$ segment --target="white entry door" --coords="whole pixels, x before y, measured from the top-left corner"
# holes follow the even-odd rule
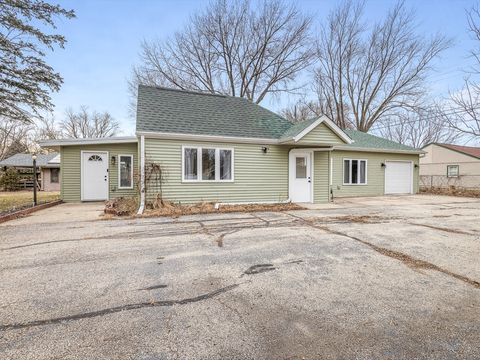
[[[82,198],[81,196],[82,201],[99,201],[108,199],[109,184],[108,163],[108,152],[82,152]]]
[[[301,152],[292,150],[290,153],[289,166],[289,197],[292,202],[312,202],[312,157],[310,152]]]
[[[386,165],[385,172],[385,194],[409,194],[413,193],[413,176],[412,163],[409,161],[386,161],[385,164]]]

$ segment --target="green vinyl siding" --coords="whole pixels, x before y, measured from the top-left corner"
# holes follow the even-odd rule
[[[137,196],[137,185],[135,180],[138,176],[138,152],[136,143],[121,143],[119,144],[85,145],[71,146],[63,146],[60,151],[61,157],[61,197],[64,202],[77,202],[81,201],[81,151],[109,151],[109,198]],[[134,189],[118,189],[118,154],[127,155],[133,155]],[[116,157],[115,165],[111,163],[112,155]]]
[[[413,161],[417,166],[419,162],[419,155],[412,154],[379,153],[373,152],[343,151],[332,151],[333,163],[333,183],[332,188],[334,197],[376,196],[384,195],[385,168],[380,165],[386,161],[395,160]],[[367,160],[367,185],[343,185],[343,159],[352,159]],[[413,183],[414,193],[418,193],[418,168],[414,168]]]
[[[263,144],[241,144],[183,141],[146,138],[145,143],[146,163],[154,162],[160,165],[165,175],[161,188],[164,199],[184,203],[192,203],[204,201],[213,202],[276,202],[288,199],[288,154],[289,148],[285,146],[269,145],[267,153],[262,152]],[[234,182],[182,182],[182,145],[186,146],[218,148],[234,148]],[[152,200],[161,190],[157,183],[147,184],[147,202]]]
[[[296,144],[302,145],[304,144],[317,145],[326,144],[343,145],[346,143],[342,139],[331,130],[328,126],[322,123],[299,140]]]
[[[314,203],[325,203],[329,201],[329,152],[314,152],[314,158],[313,162],[314,166],[313,186],[314,196]]]

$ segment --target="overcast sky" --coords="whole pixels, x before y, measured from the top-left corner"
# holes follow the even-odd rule
[[[132,135],[134,131],[134,123],[128,112],[129,96],[127,88],[127,80],[130,75],[132,65],[138,62],[139,45],[142,39],[164,39],[184,26],[190,15],[205,7],[208,1],[196,0],[129,0],[66,0],[58,2],[65,8],[75,10],[77,18],[73,20],[64,20],[58,24],[58,31],[65,35],[68,41],[64,50],[58,50],[48,55],[48,62],[64,77],[64,83],[60,91],[52,95],[55,106],[54,116],[60,119],[68,107],[77,108],[81,105],[87,105],[91,110],[108,111],[122,124],[122,135]],[[443,54],[442,58],[436,62],[436,71],[432,76],[431,92],[436,96],[442,96],[458,89],[471,61],[468,57],[468,52],[473,44],[466,29],[467,25],[465,10],[475,4],[475,1],[459,0],[410,0],[405,3],[415,11],[419,25],[419,32],[429,35],[440,32],[454,39],[454,46]],[[295,3],[309,14],[314,14],[318,25],[339,1],[327,0],[300,0]],[[374,21],[382,17],[395,2],[390,0],[371,0],[367,2],[366,14],[369,21]],[[274,111],[278,111],[295,100],[289,96],[265,100],[262,105]]]

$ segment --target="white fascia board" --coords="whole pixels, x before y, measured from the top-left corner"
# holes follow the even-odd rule
[[[411,154],[418,154],[416,155],[424,154],[425,152],[421,150],[404,150],[388,149],[366,148],[348,146],[344,146],[340,145],[341,146],[335,146],[332,150],[345,151],[366,152],[387,153]]]
[[[353,140],[340,128],[332,121],[326,116],[322,116],[301,132],[292,138],[296,142],[297,142],[322,123],[326,125],[338,136],[344,141],[348,144],[353,143]]]
[[[126,137],[122,137],[100,138],[96,138],[74,139],[66,139],[46,140],[42,140],[38,142],[41,147],[55,147],[62,146],[85,145],[97,145],[106,144],[129,143],[134,143],[138,142],[137,137],[133,136]]]
[[[241,137],[223,136],[209,135],[189,134],[175,133],[153,132],[140,131],[135,134],[138,136],[145,136],[145,138],[177,140],[198,141],[216,142],[237,143],[267,144],[279,144],[279,139],[255,138]]]

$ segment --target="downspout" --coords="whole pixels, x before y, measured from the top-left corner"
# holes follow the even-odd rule
[[[140,204],[139,208],[137,212],[137,216],[143,214],[145,207],[145,139],[144,135],[141,135],[140,138]]]

